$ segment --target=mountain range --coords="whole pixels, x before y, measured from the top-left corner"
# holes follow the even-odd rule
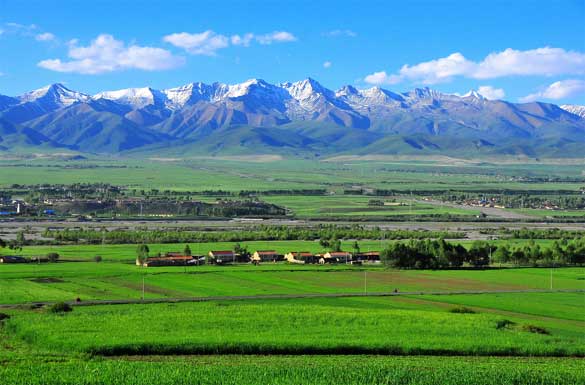
[[[61,84],[54,84],[14,97],[0,95],[0,151],[9,152],[71,150],[86,153],[124,154],[131,156],[161,154],[167,156],[235,154],[264,154],[275,153],[294,156],[318,156],[336,154],[393,154],[478,156],[483,155],[519,155],[533,157],[585,157],[585,106],[559,105],[537,102],[517,104],[501,100],[489,100],[473,90],[465,95],[446,94],[427,88],[418,88],[408,92],[398,93],[377,87],[361,90],[349,85],[334,91],[309,78],[293,83],[271,84],[259,79],[252,79],[236,85],[193,83],[172,89],[135,88],[101,92],[92,96],[69,89]]]

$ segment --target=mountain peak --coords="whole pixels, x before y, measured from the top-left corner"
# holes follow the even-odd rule
[[[564,110],[580,117],[581,118],[585,119],[585,106],[581,105],[570,105],[566,104],[564,105],[560,105],[559,107]]]
[[[54,83],[26,93],[19,98],[21,103],[30,102],[34,102],[40,100],[47,102],[52,102],[59,106],[67,106],[77,102],[86,101],[90,99],[89,96],[69,89],[61,83]]]
[[[136,108],[142,108],[148,105],[153,105],[163,103],[166,98],[162,92],[153,89],[149,87],[143,87],[139,88],[131,88],[112,91],[107,91],[96,94],[93,98],[96,99],[105,99],[113,101]]]
[[[473,98],[481,100],[487,100],[486,98],[477,91],[472,89],[461,97],[466,98]]]

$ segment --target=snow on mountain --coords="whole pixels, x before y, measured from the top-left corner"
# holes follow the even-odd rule
[[[55,84],[51,84],[36,90],[26,93],[18,98],[20,103],[36,102],[41,103],[49,103],[60,107],[64,107],[79,102],[85,102],[91,99],[88,95],[68,89],[62,84],[57,83]]]
[[[476,149],[475,143],[490,142],[504,151],[517,140],[535,151],[547,140],[551,149],[562,148],[559,153],[580,151],[582,147],[574,143],[585,142],[585,106],[561,106],[566,112],[548,103],[518,104],[489,100],[475,90],[463,95],[446,94],[429,88],[420,88],[404,93],[396,93],[377,87],[362,90],[348,84],[333,92],[310,77],[301,81],[273,84],[260,79],[252,79],[236,84],[215,83],[207,84],[199,82],[162,90],[145,87],[101,92],[92,97],[68,89],[60,84],[50,85],[15,98],[0,96],[0,117],[10,123],[28,127],[42,133],[57,143],[71,145],[73,136],[84,139],[74,145],[98,151],[116,151],[123,145],[138,146],[187,138],[193,141],[205,140],[209,148],[221,148],[231,140],[243,146],[253,143],[278,143],[272,135],[279,129],[293,136],[299,148],[314,143],[318,152],[331,144],[344,151],[351,151],[360,146],[372,146],[371,151],[391,151],[403,145],[413,151],[430,146],[435,149],[458,144],[465,147],[464,141],[472,141],[471,148]],[[141,129],[143,140],[132,144],[131,134]],[[110,138],[116,138],[116,145],[108,145]],[[417,142],[424,135],[427,144]],[[398,142],[391,142],[390,137],[397,138]],[[90,143],[102,143],[93,148]]]
[[[166,95],[163,92],[147,87],[141,88],[132,88],[101,92],[93,96],[94,100],[104,99],[114,101],[121,104],[129,106],[135,109],[143,108],[150,105],[157,106],[164,105],[167,99]]]
[[[472,98],[480,100],[488,100],[485,97],[475,90],[470,90],[470,91],[463,95],[462,98]]]
[[[559,107],[564,110],[580,117],[584,119],[585,119],[585,106],[579,105],[560,105]]]

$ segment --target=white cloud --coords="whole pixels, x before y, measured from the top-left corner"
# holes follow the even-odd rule
[[[195,55],[203,55],[212,56],[216,55],[216,51],[229,46],[229,40],[226,36],[218,34],[210,30],[204,31],[206,32],[192,34],[184,32],[171,34],[164,37],[163,40],[177,47],[185,49],[189,53]]]
[[[449,81],[453,78],[459,76],[477,79],[489,79],[508,76],[555,76],[567,74],[585,74],[585,53],[573,51],[567,51],[561,48],[544,47],[531,50],[521,51],[509,48],[500,52],[490,53],[480,62],[476,62],[466,59],[459,51],[446,57],[423,62],[413,65],[404,65],[396,74],[388,75],[383,71],[366,76],[366,81],[375,84],[393,84],[405,81],[409,81],[427,84],[434,84]]]
[[[242,36],[236,34],[236,35],[231,36],[230,40],[233,45],[238,45],[246,47],[248,47],[253,39],[254,39],[254,34],[252,33],[247,33]]]
[[[274,43],[292,42],[298,40],[292,33],[284,31],[275,31],[270,33],[259,35],[252,33],[246,33],[242,35],[236,34],[229,37],[221,34],[217,34],[213,31],[209,30],[204,32],[191,34],[185,32],[168,35],[163,38],[163,40],[177,47],[185,49],[189,54],[214,56],[219,49],[227,48],[229,45],[249,47],[254,40],[263,45],[268,45]]]
[[[396,84],[400,82],[400,78],[396,75],[388,75],[385,71],[381,71],[365,76],[364,81],[368,83],[377,85],[388,84]]]
[[[266,34],[256,36],[256,40],[261,44],[267,45],[275,42],[279,43],[284,42],[293,42],[297,40],[297,39],[292,33],[284,31],[274,31],[274,32]]]
[[[505,97],[505,93],[504,89],[500,88],[495,88],[491,86],[480,86],[477,91],[478,93],[488,99],[493,100],[500,100],[504,98]]]
[[[55,39],[55,35],[51,33],[47,32],[39,34],[38,33],[35,37],[36,40],[39,41],[52,41]]]
[[[540,99],[548,99],[557,100],[576,96],[585,93],[585,80],[575,79],[568,79],[555,82],[538,92],[526,96],[520,99],[521,102],[531,102]]]
[[[353,31],[348,29],[338,29],[334,30],[328,31],[322,34],[325,36],[330,37],[356,37],[357,35],[358,34]]]
[[[59,72],[66,72],[86,74],[96,74],[131,69],[139,69],[149,71],[171,69],[184,64],[184,58],[175,56],[167,50],[160,48],[134,45],[126,46],[124,42],[115,39],[111,34],[101,34],[87,46],[78,46],[78,40],[70,40],[69,45],[68,57],[74,60],[64,61],[57,59],[44,60],[38,63],[39,67]]]
[[[326,61],[323,63],[323,67],[326,69],[330,68],[332,66],[332,62],[330,61]]]

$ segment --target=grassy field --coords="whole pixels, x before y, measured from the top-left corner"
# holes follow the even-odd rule
[[[381,199],[376,197],[344,195],[337,195],[333,196],[268,196],[263,198],[264,200],[287,208],[293,212],[296,216],[301,218],[324,217],[345,217],[358,216],[362,217],[379,216],[411,216],[434,215],[448,214],[474,217],[480,213],[480,209],[474,210],[470,210],[436,206],[429,204],[423,204],[403,199],[397,199],[394,205],[378,206],[369,206],[368,202],[373,199]],[[380,198],[383,200],[391,201],[389,199]]]
[[[535,177],[581,177],[584,165],[538,164],[501,164],[482,162],[449,165],[440,161],[430,161],[424,162],[412,160],[394,161],[357,161],[331,162],[291,159],[268,162],[251,162],[244,159],[230,160],[197,158],[167,161],[121,159],[117,160],[93,158],[80,161],[22,160],[0,160],[0,185],[48,183],[90,183],[101,182],[140,188],[149,188],[180,190],[224,190],[228,191],[315,188],[326,188],[340,191],[356,184],[385,189],[395,189],[400,191],[457,189],[480,191],[488,189],[554,190],[559,189],[578,191],[583,183],[567,182],[556,182],[528,183],[516,177],[520,175]]]
[[[0,384],[4,385],[209,384],[294,385],[305,384],[400,384],[571,385],[585,383],[585,292],[509,293],[281,299],[119,305],[75,306],[70,313],[53,314],[46,308],[33,309],[26,305],[0,310],[11,318],[0,321]],[[91,158],[83,161],[23,160],[0,160],[0,188],[16,184],[104,182],[139,189],[257,191],[323,188],[334,195],[319,196],[261,195],[262,199],[287,207],[299,218],[363,218],[383,220],[390,217],[452,214],[472,218],[480,212],[411,202],[410,191],[536,191],[577,191],[583,187],[583,165],[467,162],[377,159],[373,160],[346,159],[337,161],[234,159],[121,160]],[[585,290],[585,268],[513,268],[478,270],[389,270],[379,266],[261,264],[253,265],[141,268],[134,265],[137,245],[67,245],[59,246],[27,246],[21,251],[5,250],[1,252],[33,256],[56,252],[61,255],[61,263],[0,265],[0,304],[21,304],[39,301],[64,301],[100,299],[139,299],[144,294],[147,299],[246,295],[354,293],[464,291],[546,290],[553,289]],[[250,250],[273,249],[280,253],[294,251],[323,252],[317,241],[259,241],[239,243]],[[343,190],[361,187],[400,191],[394,199],[407,205],[368,206],[371,197],[343,195]],[[232,249],[235,242],[190,243],[193,254],[206,254],[209,250]],[[150,244],[151,254],[183,250],[186,244]],[[391,241],[360,240],[361,251],[380,250]],[[520,213],[543,217],[550,215],[578,216],[582,213],[524,210]],[[493,245],[523,246],[528,240],[490,240]],[[351,251],[353,240],[342,241],[342,248]],[[541,247],[551,246],[552,240],[536,240]],[[104,262],[90,262],[98,254]],[[572,178],[549,182],[547,178]],[[460,242],[469,247],[471,239]]]
[[[109,262],[113,261],[131,263],[135,261],[137,244],[105,244],[103,245],[81,245],[27,246],[20,250],[0,249],[3,255],[44,256],[48,253],[55,252],[60,255],[61,260],[70,261],[91,261],[97,255],[101,256],[103,260]],[[246,247],[252,253],[257,250],[274,250],[282,254],[294,251],[308,251],[314,253],[323,253],[327,251],[316,241],[290,240],[292,241],[246,241],[238,242],[242,247]],[[236,242],[204,242],[200,243],[188,243],[193,255],[205,255],[212,250],[232,250]],[[181,252],[185,247],[185,243],[167,243],[165,244],[148,244],[150,251],[150,255],[162,254],[173,251]],[[381,251],[390,243],[398,241],[392,240],[358,240],[360,251]],[[506,244],[513,249],[527,245],[531,241],[524,239],[503,239],[487,241],[495,246]],[[353,251],[354,240],[341,241],[342,250]],[[550,247],[555,240],[534,240],[534,242],[542,247]],[[474,242],[470,240],[460,240],[459,243],[467,248]]]
[[[505,319],[516,323],[506,328],[497,328],[497,322],[503,319],[503,315],[491,313],[462,314],[452,313],[432,303],[414,304],[391,298],[304,299],[303,300],[164,304],[79,307],[69,314],[63,315],[32,311],[15,313],[6,325],[8,332],[23,340],[49,350],[58,350],[109,356],[132,355],[222,354],[347,354],[450,355],[585,356],[585,347],[582,343],[582,328],[585,323],[568,324],[555,319],[525,320],[521,314],[506,314]],[[534,325],[545,329],[550,335],[530,332],[525,325]]]
[[[331,385],[347,384],[358,385],[414,385],[433,384],[456,385],[480,384],[485,385],[507,385],[512,384],[535,385],[549,384],[562,385],[572,385],[584,382],[581,359],[562,358],[460,357],[447,357],[423,356],[415,357],[353,356],[349,355],[327,356],[295,356],[231,355],[227,356],[207,355],[172,357],[138,357],[103,360],[83,360],[76,358],[57,356],[53,353],[47,362],[42,361],[34,366],[27,363],[31,356],[24,356],[21,362],[8,365],[0,365],[0,374],[4,385],[46,385],[49,381],[53,385],[103,385],[107,384],[130,385],[139,384],[186,385],[196,383],[202,385],[296,385],[300,384]]]
[[[87,263],[73,263],[10,265],[0,266],[0,303],[18,303],[22,302],[72,300],[79,297],[85,300],[96,299],[139,299],[142,295],[142,283],[144,278],[146,298],[180,298],[202,296],[331,293],[391,292],[395,289],[402,291],[503,290],[550,289],[550,269],[511,269],[476,271],[468,270],[417,271],[413,270],[387,270],[379,266],[367,267],[271,264],[226,266],[220,266],[141,268],[130,264],[85,262]],[[555,289],[585,289],[584,268],[560,268],[553,271],[553,285]]]
[[[584,357],[585,293],[512,293],[502,294],[294,299],[74,307],[72,313],[54,314],[44,309],[1,309],[11,317],[0,322],[0,376],[3,384],[135,384],[139,383],[190,384],[195,380],[200,384],[448,384],[573,384],[585,382],[582,355]],[[71,300],[78,295],[84,298],[140,298],[141,280],[145,276],[147,298],[202,295],[363,292],[366,275],[369,292],[399,290],[499,290],[549,287],[550,270],[533,268],[474,271],[403,271],[343,266],[307,266],[276,264],[198,267],[145,269],[119,262],[73,262],[52,264],[0,266],[0,302],[24,302],[38,300]],[[585,289],[584,268],[561,268],[553,270],[555,288]],[[466,313],[452,313],[452,309],[465,305]]]

